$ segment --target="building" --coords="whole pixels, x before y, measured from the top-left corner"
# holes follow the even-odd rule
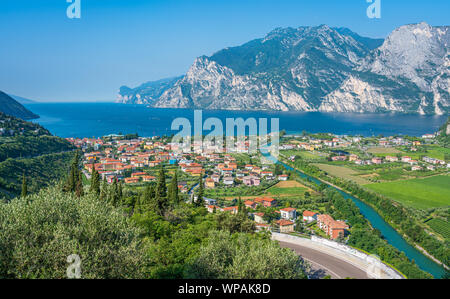
[[[271,198],[256,198],[255,201],[258,204],[260,204],[264,206],[265,207],[273,207],[277,205],[277,201],[275,199]]]
[[[382,160],[383,162],[382,158],[378,157],[375,157],[371,159],[372,163],[377,164],[377,165],[382,164]]]
[[[288,175],[279,175],[278,178],[278,180],[283,181],[287,181],[289,177]]]
[[[230,212],[232,214],[237,214],[239,209],[238,206],[235,206],[233,207],[222,208],[221,211],[223,212]]]
[[[247,208],[251,209],[255,209],[257,205],[256,204],[255,202],[251,201],[245,201],[244,204],[246,207]]]
[[[243,178],[243,183],[247,186],[259,186],[260,184],[260,178],[259,178],[255,176],[247,176]]]
[[[391,162],[398,162],[399,158],[398,160],[398,157],[390,156],[386,156],[386,161]]]
[[[282,219],[277,221],[276,222],[277,226],[279,226],[279,229],[280,233],[289,233],[294,232],[295,225],[294,222],[288,220]]]
[[[333,219],[330,215],[325,214],[323,215],[318,215],[317,218],[317,223],[318,227],[326,233],[330,238],[335,239],[339,238],[341,235],[341,237],[345,237],[346,231],[347,231],[349,227],[348,226],[345,222],[341,221],[337,221]]]
[[[209,213],[214,213],[216,211],[220,211],[220,207],[219,207],[215,205],[209,205],[208,204],[207,209]]]
[[[310,211],[304,211],[303,214],[303,221],[309,223],[310,223],[317,220],[317,218],[318,214],[314,212]]]
[[[207,178],[205,181],[205,187],[208,188],[212,189],[215,188],[215,181],[211,178]]]
[[[254,217],[254,221],[259,224],[266,224],[267,222],[263,219],[264,215],[264,213],[255,213],[253,215]]]
[[[234,178],[232,177],[226,177],[223,179],[223,183],[228,186],[230,186],[234,185]]]
[[[281,216],[282,219],[291,220],[296,220],[297,218],[297,210],[294,208],[285,208],[280,210]]]

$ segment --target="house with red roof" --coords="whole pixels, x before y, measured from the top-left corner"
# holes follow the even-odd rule
[[[264,206],[265,207],[273,207],[277,205],[277,203],[276,199],[265,197],[261,197],[263,198],[256,198],[254,201],[258,204],[260,204]]]
[[[307,223],[310,223],[317,220],[318,213],[306,210],[306,211],[303,212],[303,221]]]
[[[295,223],[289,220],[283,219],[276,221],[276,225],[279,227],[280,233],[289,233],[294,232],[295,227]]]

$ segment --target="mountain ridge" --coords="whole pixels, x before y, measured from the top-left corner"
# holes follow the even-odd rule
[[[318,111],[329,112],[398,112],[442,115],[449,112],[450,100],[450,31],[448,26],[433,27],[425,23],[403,25],[396,29],[385,39],[373,39],[361,36],[346,28],[332,28],[326,25],[314,27],[276,28],[262,38],[253,40],[240,46],[226,48],[211,55],[198,57],[185,75],[162,83],[154,82],[149,93],[143,88],[130,89],[120,88],[118,102],[144,104],[159,108],[187,108],[241,110]]]
[[[17,101],[7,94],[1,91],[0,92],[0,112],[2,112],[8,115],[20,118],[26,120],[36,119],[40,117],[39,116],[30,111]]]

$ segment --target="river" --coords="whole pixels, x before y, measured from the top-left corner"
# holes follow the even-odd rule
[[[345,192],[327,184],[326,185],[339,191],[345,198],[352,200],[360,210],[362,215],[370,222],[373,227],[379,230],[388,243],[404,253],[410,260],[414,260],[417,266],[421,269],[431,274],[436,278],[442,278],[445,273],[445,269],[433,261],[413,246],[412,246],[391,226],[370,206],[353,196]],[[293,168],[286,164],[279,162],[288,170],[295,170],[302,178],[310,180],[318,185],[325,184],[321,181],[302,172]]]

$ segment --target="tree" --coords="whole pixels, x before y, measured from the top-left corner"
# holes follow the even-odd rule
[[[145,188],[143,194],[141,195],[140,206],[141,211],[153,211],[157,213],[159,213],[158,204],[157,206],[155,195],[155,190],[153,185],[148,184]]]
[[[189,264],[187,271],[188,278],[201,279],[307,279],[303,270],[306,266],[302,258],[295,254],[292,250],[280,248],[278,243],[267,238],[259,239],[255,236],[241,233],[236,235],[223,231],[212,231],[209,236],[208,241],[205,245],[200,248],[198,256]]]
[[[177,205],[179,203],[179,199],[178,184],[177,172],[176,171],[174,176],[175,177],[173,177],[169,187],[168,194],[169,202],[173,204],[173,205]]]
[[[143,266],[146,262],[145,249],[140,237],[143,232],[138,228],[124,215],[122,210],[114,207],[104,202],[99,202],[97,197],[90,192],[80,199],[71,193],[62,193],[60,187],[53,187],[43,190],[37,194],[31,194],[29,203],[20,199],[16,199],[7,204],[0,204],[0,218],[2,222],[0,235],[0,278],[7,279],[63,279],[67,278],[67,256],[77,254],[82,260],[82,269],[81,274],[83,279],[104,279],[133,278],[140,279],[145,277]],[[41,223],[46,225],[35,225]]]
[[[22,183],[22,185],[21,198],[25,198],[28,194],[27,182],[26,179],[25,174],[23,174]]]
[[[193,204],[197,207],[202,207],[204,203],[204,187],[203,178],[203,174],[201,174],[199,180],[199,185],[197,195],[197,201]]]
[[[101,190],[100,195],[100,200],[103,201],[107,201],[108,199],[108,185],[106,179],[106,177],[103,181]]]
[[[157,209],[157,213],[162,216],[164,215],[168,206],[167,191],[164,166],[161,163],[161,167],[159,173],[158,182],[156,188],[156,193],[155,198]]]
[[[92,175],[91,179],[90,192],[98,196],[100,195],[100,176],[98,171],[93,167]]]
[[[77,177],[75,189],[75,194],[78,196],[76,197],[80,197],[84,195],[84,192],[82,180],[82,175],[81,171],[78,171],[77,173]]]
[[[79,151],[77,150],[71,164],[69,174],[64,185],[63,190],[65,192],[76,192],[81,194],[82,184],[81,177],[82,179],[80,168],[80,158]]]

